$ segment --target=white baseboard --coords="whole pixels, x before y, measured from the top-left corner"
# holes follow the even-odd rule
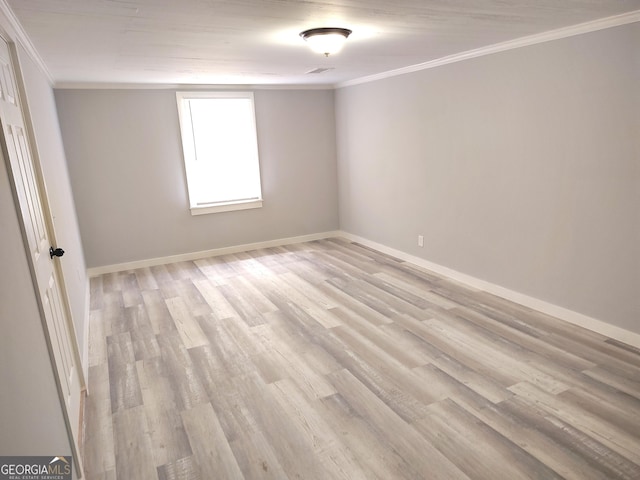
[[[188,261],[217,256],[285,245],[306,242],[338,236],[340,235],[340,231],[331,231],[314,234],[284,238],[261,242],[233,246],[170,256],[147,259],[124,263],[88,268],[87,273],[89,277],[93,277],[108,273],[112,273],[154,266],[184,261]]]
[[[487,292],[565,321],[619,341],[640,349],[640,334],[632,332],[591,317],[539,299],[506,288],[492,283],[406,253],[379,243],[345,232],[340,232],[339,235],[348,240],[360,243],[379,251],[422,267],[461,283]]]

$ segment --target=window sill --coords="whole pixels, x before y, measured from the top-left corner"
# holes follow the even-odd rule
[[[190,209],[192,215],[199,215],[217,213],[250,209],[261,208],[263,203],[262,198],[258,200],[253,200],[237,202],[221,203],[213,205],[192,206]]]

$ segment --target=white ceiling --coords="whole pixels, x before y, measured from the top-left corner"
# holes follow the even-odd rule
[[[6,0],[42,58],[57,85],[78,83],[228,84],[335,84],[429,61],[469,50],[640,9],[640,0],[396,0],[392,1],[374,0]],[[313,53],[297,34],[309,27],[348,27],[354,31],[342,52],[329,58]],[[306,74],[315,68],[331,68],[324,73]]]

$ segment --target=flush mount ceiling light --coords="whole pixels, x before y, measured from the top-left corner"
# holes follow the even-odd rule
[[[300,35],[309,45],[312,50],[318,53],[321,53],[328,57],[330,54],[334,54],[340,51],[347,38],[352,32],[351,30],[344,28],[313,28],[300,33]]]

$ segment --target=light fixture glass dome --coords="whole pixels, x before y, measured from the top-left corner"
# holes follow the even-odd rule
[[[300,35],[304,40],[306,40],[312,50],[318,53],[324,54],[326,56],[339,52],[342,48],[347,38],[352,32],[351,30],[343,28],[315,28],[301,32]]]

